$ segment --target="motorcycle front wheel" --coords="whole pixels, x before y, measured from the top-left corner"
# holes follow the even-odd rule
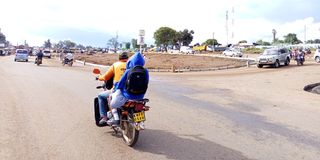
[[[122,136],[124,141],[128,146],[133,147],[136,143],[138,139],[139,135],[139,131],[137,130],[136,129],[133,123],[127,122],[129,121],[124,121],[123,124]]]

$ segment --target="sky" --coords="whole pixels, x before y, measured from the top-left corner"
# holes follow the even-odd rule
[[[296,33],[299,39],[303,41],[306,40],[320,38],[320,18],[318,0],[215,0],[111,0],[4,0],[0,0],[1,7],[0,12],[0,24],[1,32],[6,35],[8,41],[15,45],[22,44],[26,41],[30,45],[35,45],[39,46],[43,45],[45,40],[50,39],[54,44],[60,40],[70,40],[87,46],[106,47],[108,40],[118,35],[120,42],[130,42],[132,38],[138,38],[139,30],[145,29],[145,40],[147,44],[154,44],[153,34],[160,27],[169,27],[178,31],[186,29],[195,31],[192,44],[201,43],[213,37],[221,44],[232,43],[236,43],[241,40],[246,40],[249,42],[254,42],[261,39],[265,41],[272,41],[272,28],[277,31],[276,38],[283,39],[283,36],[289,33]],[[226,19],[226,13],[228,10],[228,22]],[[225,27],[228,26],[228,35]]]

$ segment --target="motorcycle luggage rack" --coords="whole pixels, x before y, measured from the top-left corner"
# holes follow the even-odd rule
[[[145,105],[148,101],[149,103],[149,99],[143,99],[141,100],[128,100],[124,105],[124,107],[131,107],[135,106],[131,104],[141,104]]]

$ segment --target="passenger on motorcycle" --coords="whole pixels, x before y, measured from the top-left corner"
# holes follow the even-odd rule
[[[108,120],[108,125],[119,125],[120,121],[119,122],[119,117],[117,111],[117,109],[123,106],[127,101],[128,100],[141,100],[143,99],[148,86],[149,78],[148,70],[143,68],[143,67],[145,63],[144,59],[141,53],[140,52],[136,52],[129,60],[126,65],[126,70],[124,74],[121,78],[119,82],[115,83],[114,88],[114,93],[112,93],[111,98],[110,107],[112,110],[113,119]],[[128,77],[132,76],[135,74],[139,76],[137,77],[142,76],[137,81],[132,83],[137,86],[135,86],[135,88],[139,88],[140,92],[134,93],[133,93],[127,90],[130,88],[128,81],[130,81]],[[132,78],[131,81],[135,81]]]
[[[304,62],[305,55],[305,51],[304,53],[303,49],[300,49],[297,56],[298,56],[297,59],[298,57],[301,58]]]
[[[291,58],[295,60],[298,54],[298,52],[296,48],[295,48],[292,53],[292,57]]]
[[[98,80],[103,81],[107,81],[111,79],[112,77],[114,83],[118,82],[124,73],[126,69],[126,63],[128,59],[128,53],[126,52],[124,52],[119,54],[119,61],[114,63],[110,66],[108,70],[104,75],[100,75],[98,78]],[[99,92],[98,98],[99,108],[101,120],[99,122],[100,125],[104,125],[107,124],[107,119],[108,121],[107,115],[106,108],[108,104],[108,98],[111,93],[113,89],[111,91],[109,90],[104,91],[100,93]]]

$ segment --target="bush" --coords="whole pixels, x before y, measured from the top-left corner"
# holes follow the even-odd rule
[[[242,50],[244,53],[257,54],[259,54],[263,52],[263,49],[257,48],[246,48]]]

